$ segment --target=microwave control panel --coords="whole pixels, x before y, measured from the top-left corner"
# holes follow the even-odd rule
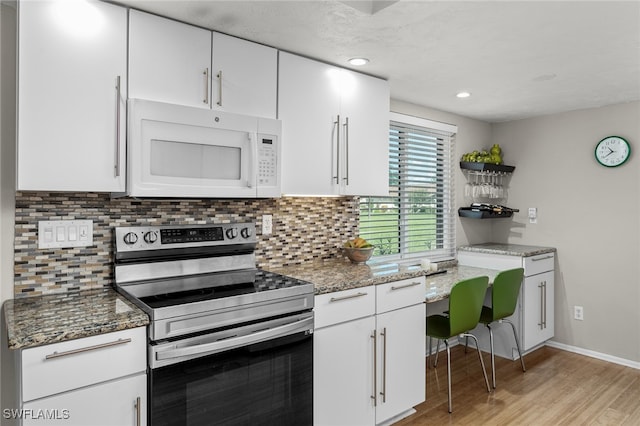
[[[258,135],[258,160],[257,183],[258,186],[277,186],[278,181],[277,170],[277,151],[277,137],[274,135]]]

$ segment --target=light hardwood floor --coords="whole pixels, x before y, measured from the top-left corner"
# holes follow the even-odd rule
[[[463,346],[454,346],[452,350],[452,388],[453,414],[447,412],[447,388],[446,353],[441,351],[437,368],[428,367],[426,385],[427,401],[416,407],[417,413],[398,422],[393,426],[456,425],[640,425],[640,370],[618,365],[549,347],[543,347],[525,356],[526,372],[522,372],[520,362],[496,357],[497,388],[489,394],[486,389],[476,351],[471,348],[465,355]],[[489,355],[482,353],[491,384]]]

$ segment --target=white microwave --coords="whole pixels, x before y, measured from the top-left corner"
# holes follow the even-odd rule
[[[137,197],[255,198],[280,197],[281,161],[281,122],[277,120],[130,98],[128,104],[127,175],[127,195]]]

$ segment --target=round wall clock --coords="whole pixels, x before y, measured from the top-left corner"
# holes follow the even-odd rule
[[[603,139],[596,145],[595,152],[596,160],[602,165],[606,167],[616,167],[621,165],[627,161],[631,152],[630,143],[623,138],[618,136],[608,136]]]

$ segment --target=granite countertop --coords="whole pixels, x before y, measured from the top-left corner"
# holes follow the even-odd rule
[[[147,325],[150,321],[146,314],[110,287],[98,289],[6,300],[4,306],[8,337],[8,345],[10,349],[21,349],[86,337]]]
[[[315,294],[318,295],[356,288],[379,284],[433,274],[432,272],[426,272],[417,265],[404,265],[395,263],[371,262],[364,264],[355,264],[346,259],[331,259],[329,260],[275,268],[266,268],[272,272],[289,276],[313,283],[315,287]],[[445,267],[445,263],[438,263],[439,267]]]
[[[290,276],[310,282],[314,284],[316,295],[379,284],[426,275],[426,287],[425,302],[430,303],[445,299],[449,296],[453,285],[459,281],[480,276],[488,276],[490,284],[500,271],[490,269],[457,265],[453,262],[438,263],[447,272],[426,272],[419,267],[414,265],[406,266],[394,263],[353,264],[347,260],[335,259],[325,261],[270,269],[271,271]]]
[[[481,253],[507,255],[525,257],[547,253],[556,252],[556,248],[514,244],[496,243],[484,243],[482,244],[478,244],[462,246],[458,247],[458,251],[477,252]]]
[[[490,269],[468,266],[459,265],[448,268],[446,274],[427,276],[426,281],[427,290],[425,299],[427,303],[434,302],[448,298],[451,292],[453,285],[462,280],[483,276],[488,276],[490,285],[500,271]]]

